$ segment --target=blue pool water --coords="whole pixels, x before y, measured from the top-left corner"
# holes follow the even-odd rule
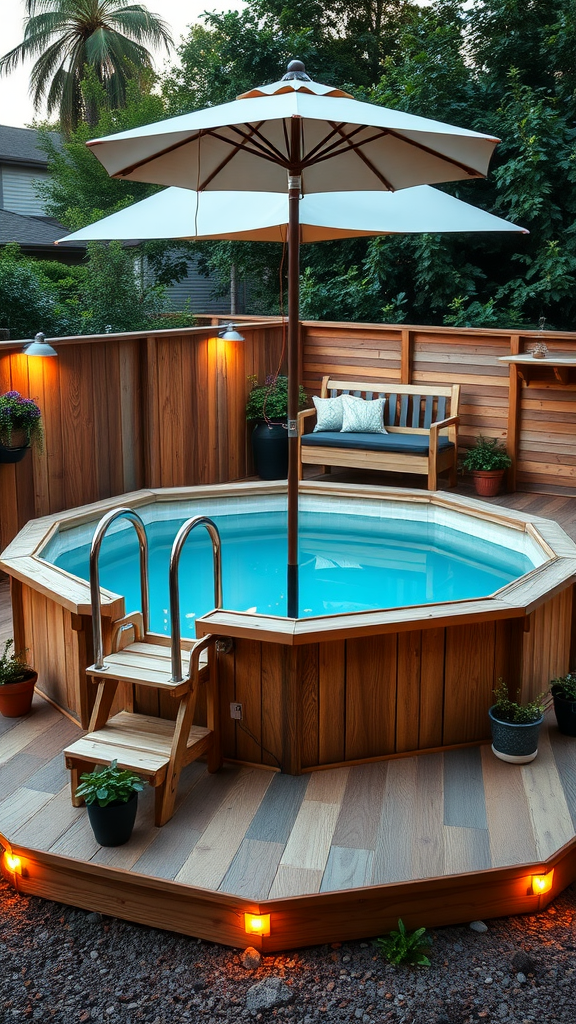
[[[336,513],[300,512],[300,617],[306,617],[485,597],[534,567],[526,555],[457,531],[432,524]],[[222,537],[223,598],[226,609],[284,616],[286,612],[286,515],[283,511],[235,515],[213,516]],[[212,548],[207,533],[199,528],[188,538],[182,554],[180,568],[181,635],[193,638],[195,619],[213,608]],[[131,528],[105,537],[100,554],[100,585],[125,596],[127,612],[140,607],[138,545],[135,533]],[[150,549],[150,583],[151,629],[169,635],[168,561],[173,538],[184,520],[153,523],[147,527]],[[88,544],[60,554],[53,562],[66,570],[88,580],[89,550]]]

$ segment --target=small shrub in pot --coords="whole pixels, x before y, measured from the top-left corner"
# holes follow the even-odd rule
[[[494,691],[495,703],[489,710],[492,733],[492,750],[499,759],[513,763],[527,763],[536,757],[538,748],[538,739],[544,711],[543,693],[531,701],[521,703],[519,690],[514,701],[510,698],[508,688],[502,679],[499,679],[497,687]]]
[[[35,684],[37,680],[37,674],[26,662],[24,658],[25,652],[13,653],[14,642],[11,638],[5,641],[3,653],[0,657],[0,713],[7,718],[20,717],[30,712]]]
[[[130,839],[136,816],[138,795],[148,783],[129,769],[118,768],[117,760],[113,760],[110,765],[98,766],[91,772],[82,774],[75,795],[84,799],[87,806],[90,823],[99,844],[103,846],[115,846],[122,845]]]
[[[466,453],[462,461],[462,468],[472,474],[477,492],[480,496],[491,496],[497,494],[505,471],[511,466],[511,459],[506,450],[504,443],[499,439],[479,435],[474,444]]]
[[[551,685],[551,691],[553,699],[555,713],[559,729],[563,734],[576,737],[576,672],[569,672],[566,676],[553,679]]]

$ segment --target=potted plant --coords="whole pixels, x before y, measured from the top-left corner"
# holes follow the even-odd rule
[[[466,453],[462,461],[462,465],[465,470],[472,473],[477,494],[481,496],[493,496],[498,493],[505,470],[509,468],[512,461],[503,442],[497,438],[492,438],[479,435],[474,444]]]
[[[287,426],[288,404],[288,377],[280,375],[268,375],[263,384],[259,384],[257,376],[253,375],[248,378],[251,384],[246,407],[246,415],[248,422],[256,423],[252,432],[252,447],[256,472],[263,479],[283,479],[287,477],[288,469],[288,439]],[[300,385],[299,392],[299,409],[306,404],[306,393]]]
[[[533,700],[522,704],[519,699],[520,691],[517,691],[517,701],[510,700],[508,689],[503,680],[499,679],[498,686],[494,691],[496,702],[489,710],[492,733],[492,750],[497,757],[508,762],[521,764],[531,762],[537,756],[539,731],[543,721],[543,693]]]
[[[558,727],[561,733],[572,737],[576,737],[576,672],[569,672],[566,676],[555,678],[551,684],[551,690]]]
[[[134,825],[137,809],[138,793],[142,791],[147,782],[129,769],[118,768],[117,760],[113,760],[109,765],[96,766],[92,772],[82,774],[75,795],[84,799],[87,806],[89,819],[97,842],[102,846],[119,846],[129,841]]]
[[[18,391],[9,391],[0,395],[0,462],[15,463],[21,460],[31,446],[35,446],[40,453],[43,448],[43,431],[40,408],[32,399],[22,397]]]
[[[32,702],[35,684],[37,680],[37,673],[24,661],[24,652],[17,654],[11,653],[14,642],[12,638],[5,641],[3,653],[0,657],[0,712],[4,717],[11,718],[23,716],[30,711]]]

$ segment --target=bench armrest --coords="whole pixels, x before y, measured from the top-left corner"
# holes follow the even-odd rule
[[[430,424],[430,432],[438,432],[439,430],[454,424],[459,424],[460,416],[453,416],[440,421],[436,421]]]
[[[312,416],[316,417],[316,408],[310,408],[299,412],[297,417],[298,433],[299,436],[309,431],[305,429],[307,425],[306,423],[306,419]]]

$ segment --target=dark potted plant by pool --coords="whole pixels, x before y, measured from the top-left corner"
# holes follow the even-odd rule
[[[494,496],[498,493],[505,470],[509,468],[512,461],[503,442],[497,438],[486,437],[479,434],[472,448],[468,449],[462,461],[463,468],[472,474],[477,494],[481,496]]]
[[[24,652],[16,654],[12,652],[13,644],[13,639],[9,639],[5,642],[3,652],[0,658],[0,713],[5,717],[11,718],[23,716],[30,711],[32,702],[35,684],[37,680],[37,673],[24,661]]]
[[[528,763],[537,756],[539,733],[543,720],[543,694],[531,701],[522,704],[518,698],[515,702],[510,699],[506,684],[500,679],[494,693],[497,702],[489,709],[492,733],[492,749],[495,755],[502,760],[518,764]]]
[[[32,399],[25,398],[16,391],[10,391],[0,395],[0,462],[9,463],[16,463],[22,459],[30,447],[34,446],[40,453],[43,448],[43,431],[40,408]]]
[[[551,690],[558,727],[561,733],[569,736],[576,737],[576,672],[570,672],[566,676],[552,679]]]
[[[263,479],[286,479],[288,471],[288,441],[287,424],[288,402],[288,377],[280,375],[269,375],[263,384],[258,383],[258,377],[254,375],[247,379],[252,383],[246,406],[247,421],[255,424],[252,433],[252,447],[256,472]],[[306,393],[301,386],[299,392],[299,409],[306,404]]]
[[[119,846],[129,841],[134,825],[137,809],[138,793],[142,791],[147,782],[129,769],[118,768],[117,760],[113,760],[109,765],[97,766],[91,773],[83,773],[80,777],[80,784],[76,790],[76,796],[84,799],[87,806],[88,816],[97,842],[102,846]]]

